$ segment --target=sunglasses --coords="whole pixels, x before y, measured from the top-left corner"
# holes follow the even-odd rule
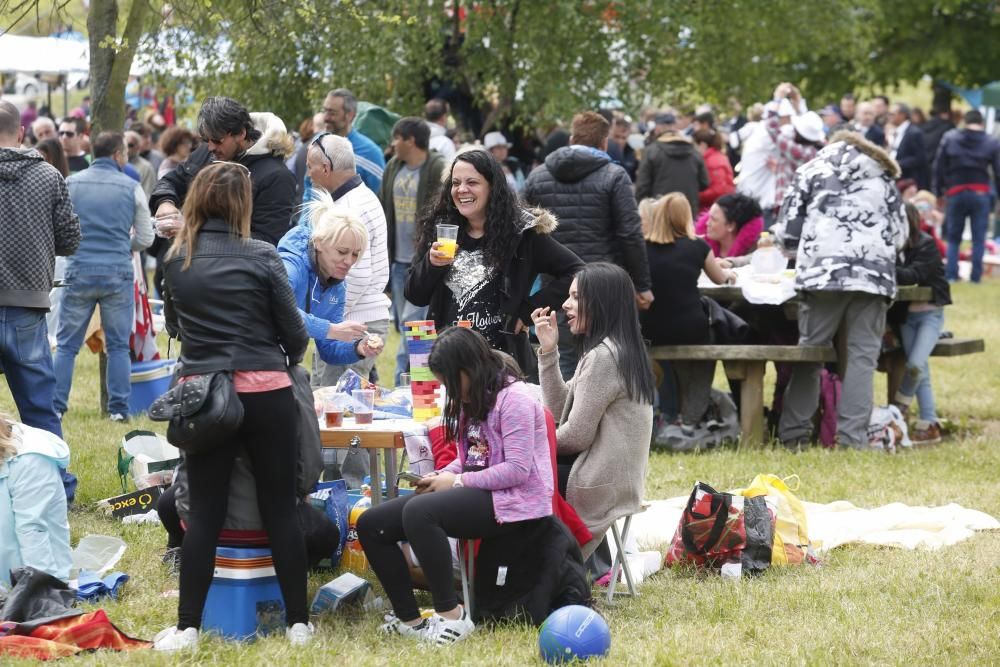
[[[63,137],[69,137],[71,138],[76,136],[76,132],[72,131],[59,131],[58,134]]]
[[[326,159],[332,172],[334,169],[332,160],[327,153],[323,145],[322,140],[331,134],[330,132],[322,132],[314,138],[310,145],[317,146],[325,159]]]

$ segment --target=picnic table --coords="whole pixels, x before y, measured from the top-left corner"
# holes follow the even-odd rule
[[[321,444],[323,448],[348,449],[363,449],[368,450],[371,480],[380,480],[382,469],[378,454],[382,453],[386,483],[386,493],[389,498],[398,497],[397,462],[396,451],[406,449],[406,437],[421,434],[426,436],[427,430],[425,425],[410,419],[396,419],[376,420],[370,424],[358,425],[353,418],[345,418],[341,427],[327,428],[324,422],[320,423]],[[381,493],[373,493],[371,497],[373,506],[381,502]]]
[[[839,336],[831,346],[774,345],[693,345],[657,346],[650,349],[651,357],[659,360],[722,361],[728,379],[740,381],[740,415],[741,439],[745,442],[759,443],[764,441],[763,394],[763,380],[767,361],[794,363],[836,362],[842,366],[846,357],[846,340]],[[744,302],[784,306],[785,316],[795,319],[798,299],[793,287],[794,273],[785,271],[779,279],[767,281],[754,281],[751,267],[741,267],[737,272],[737,285],[714,285],[703,275],[699,285],[700,293],[721,302]],[[953,356],[978,352],[984,349],[983,340],[952,339],[956,342],[939,342],[940,355],[935,347],[935,356]],[[931,288],[916,286],[899,286],[897,290],[896,301],[925,301],[931,298]],[[899,357],[891,362],[890,387],[895,378],[902,377]],[[901,363],[905,367],[905,358]]]

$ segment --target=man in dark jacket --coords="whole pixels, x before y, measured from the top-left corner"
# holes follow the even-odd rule
[[[420,213],[439,192],[446,160],[443,155],[429,148],[431,129],[421,118],[405,117],[395,123],[392,133],[392,144],[395,154],[386,166],[379,194],[385,214],[387,230],[392,308],[397,329],[401,334],[397,354],[396,379],[409,368],[406,338],[402,334],[403,324],[408,321],[425,319],[426,308],[416,306],[405,299],[404,292],[408,273],[416,251],[416,242],[419,235],[417,224]]]
[[[647,146],[642,157],[637,174],[635,195],[638,201],[648,197],[657,197],[672,192],[679,192],[685,195],[691,205],[693,215],[699,210],[698,193],[709,186],[709,176],[703,160],[689,139],[676,133],[671,128],[659,135],[656,141]],[[659,116],[656,124],[661,125]]]
[[[959,247],[962,241],[966,217],[971,221],[973,247],[971,281],[978,284],[982,275],[985,241],[993,199],[990,190],[990,167],[998,191],[1000,191],[1000,141],[985,133],[983,114],[976,109],[965,113],[963,129],[950,131],[942,138],[935,161],[934,188],[937,195],[946,197],[945,237],[948,243],[946,276],[949,281],[958,280]]]
[[[574,117],[571,127],[570,145],[556,150],[546,158],[545,162],[531,173],[525,185],[524,198],[527,203],[551,211],[561,223],[553,233],[555,239],[571,250],[585,262],[609,261],[624,267],[632,277],[640,307],[647,308],[652,301],[648,263],[636,202],[628,175],[622,167],[613,163],[606,150],[609,140],[610,124],[601,114],[585,112]],[[573,375],[577,362],[573,340],[565,321],[565,316],[560,309],[560,366],[565,379]]]
[[[270,113],[250,114],[240,103],[226,97],[211,97],[206,99],[199,113],[198,124],[203,143],[186,161],[159,181],[150,198],[150,210],[159,218],[178,211],[185,199],[190,183],[200,169],[214,160],[238,162],[249,168],[253,191],[253,208],[251,220],[252,237],[275,245],[290,227],[295,195],[295,176],[284,166],[284,160],[291,151],[292,143],[281,120]]]
[[[927,189],[930,184],[930,173],[924,143],[924,138],[922,130],[910,122],[910,109],[906,104],[896,103],[890,107],[890,117],[896,129],[893,137],[890,154],[897,162],[900,167],[902,179],[913,179],[920,189]]]
[[[949,131],[955,128],[952,118],[950,107],[946,106],[936,107],[932,112],[932,117],[920,127],[924,133],[927,164],[933,168],[933,162],[937,154],[937,150],[944,135]]]

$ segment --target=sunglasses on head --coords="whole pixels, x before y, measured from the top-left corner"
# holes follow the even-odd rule
[[[311,145],[317,146],[320,150],[323,156],[329,164],[331,171],[333,171],[333,165],[332,160],[327,153],[323,145],[322,140],[327,136],[332,134],[329,132],[322,132],[315,137],[311,143]]]
[[[248,167],[242,163],[229,161],[215,161],[211,164],[216,165],[228,165],[237,167],[243,172],[246,177],[250,177],[251,173]]]
[[[76,136],[76,132],[72,131],[59,131],[58,134],[63,137],[74,137]]]

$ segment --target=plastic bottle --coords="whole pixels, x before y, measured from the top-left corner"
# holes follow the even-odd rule
[[[357,535],[357,522],[362,514],[371,507],[370,489],[366,494],[354,504],[349,513],[349,521],[348,534],[343,555],[344,566],[347,570],[357,573],[365,572],[368,568],[367,559]]]
[[[754,274],[772,275],[777,274],[784,270],[787,265],[787,260],[778,248],[775,247],[773,239],[769,232],[762,232],[758,241],[757,248],[751,256],[751,264]]]

